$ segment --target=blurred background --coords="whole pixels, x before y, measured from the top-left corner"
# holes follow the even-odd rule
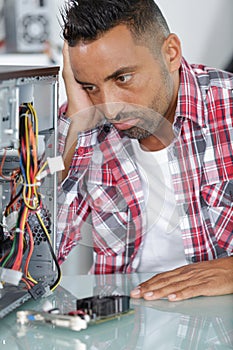
[[[0,0],[0,65],[49,65],[54,64],[62,67],[62,60],[61,51],[62,47],[60,10],[67,0]],[[171,31],[176,33],[180,37],[185,58],[191,63],[201,63],[223,69],[232,69],[233,47],[232,32],[233,34],[233,23],[232,19],[233,11],[233,0],[156,0],[164,14],[170,26]],[[60,105],[65,99],[64,87],[62,79],[60,79],[60,95],[59,99]]]

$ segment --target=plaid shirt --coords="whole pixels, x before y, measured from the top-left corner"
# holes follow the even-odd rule
[[[232,95],[233,87],[233,78],[232,74],[199,65],[189,65],[183,58],[180,73],[180,85],[175,118],[173,126],[175,137],[172,147],[168,148],[169,165],[173,182],[186,258],[189,263],[218,258],[232,254],[233,246],[233,228],[232,209],[233,187],[233,127],[232,123],[233,107]],[[131,140],[120,133],[112,126],[107,125],[79,133],[76,148],[67,178],[63,182],[59,191],[58,232],[59,247],[57,260],[61,263],[81,238],[81,226],[91,212],[93,240],[96,259],[91,272],[98,273],[135,272],[140,260],[140,248],[143,242],[146,227],[144,211],[145,207],[141,183],[134,157]],[[70,122],[68,118],[61,116],[59,146],[62,154]]]

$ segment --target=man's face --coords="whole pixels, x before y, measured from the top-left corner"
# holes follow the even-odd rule
[[[120,25],[107,32],[97,40],[90,43],[80,43],[74,47],[69,47],[70,60],[75,79],[79,82],[87,93],[93,104],[103,110],[106,119],[112,122],[117,129],[121,130],[128,136],[132,138],[145,139],[156,133],[164,117],[172,123],[174,115],[174,106],[176,102],[173,71],[171,72],[167,57],[163,52],[156,58],[147,46],[136,44],[130,32],[125,25]]]

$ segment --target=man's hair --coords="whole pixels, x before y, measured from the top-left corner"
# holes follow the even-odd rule
[[[67,41],[69,46],[74,46],[80,42],[90,42],[95,40],[102,36],[104,33],[118,25],[126,25],[131,32],[135,41],[140,42],[149,41],[153,40],[153,45],[160,46],[169,33],[169,29],[167,23],[160,10],[153,0],[70,0],[63,8],[61,12],[64,25],[63,26],[63,38]]]

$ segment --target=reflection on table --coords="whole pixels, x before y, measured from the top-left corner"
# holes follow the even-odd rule
[[[0,324],[0,348],[4,350],[25,349],[43,350],[48,349],[103,350],[107,349],[128,350],[134,349],[153,350],[188,349],[192,350],[233,349],[233,295],[215,297],[200,297],[180,302],[170,303],[166,299],[157,301],[131,300],[132,312],[109,321],[96,325],[91,325],[85,330],[77,332],[47,325],[37,325],[33,324],[22,326],[16,324],[16,313],[14,312],[2,320]],[[64,276],[61,285],[48,299],[54,307],[58,307],[64,313],[75,309],[76,299],[96,295],[128,294],[138,283],[149,278],[152,274],[137,274],[125,275],[117,274],[115,275],[94,275]],[[30,301],[20,308],[42,310],[45,299],[39,301]]]

